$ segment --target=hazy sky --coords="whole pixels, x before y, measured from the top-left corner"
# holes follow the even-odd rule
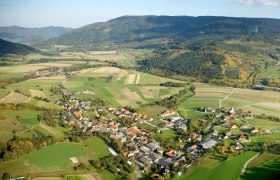
[[[96,22],[106,21],[110,19],[125,15],[177,15],[200,16],[206,15],[219,16],[253,17],[259,17],[280,18],[280,0],[0,0],[0,26],[7,26],[14,25],[28,27],[59,26],[72,27],[79,27]]]

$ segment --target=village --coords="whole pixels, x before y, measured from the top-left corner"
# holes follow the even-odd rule
[[[64,103],[64,108],[70,113],[62,115],[67,125],[71,126],[78,125],[82,130],[82,132],[88,132],[94,135],[98,135],[103,134],[101,138],[106,137],[108,147],[110,152],[115,156],[120,155],[126,157],[128,165],[136,164],[142,172],[146,172],[156,166],[157,172],[163,175],[171,172],[175,173],[179,176],[183,173],[187,172],[188,168],[198,159],[206,153],[216,151],[224,153],[234,151],[234,156],[245,149],[244,144],[250,141],[250,137],[259,134],[267,134],[272,133],[269,129],[265,129],[249,124],[246,120],[254,117],[251,113],[238,111],[235,111],[234,108],[228,109],[222,108],[217,111],[210,108],[200,108],[194,109],[198,112],[202,112],[216,115],[211,118],[201,118],[196,121],[202,124],[209,124],[204,131],[200,130],[195,130],[189,131],[190,121],[181,117],[175,109],[170,109],[165,111],[158,115],[160,119],[163,123],[163,127],[154,127],[152,132],[147,130],[139,129],[137,125],[142,124],[152,125],[153,117],[143,114],[138,113],[132,108],[97,107],[93,108],[90,100],[86,101],[76,99],[75,95],[71,93],[64,87],[60,87],[60,91],[64,97],[68,98],[68,103]],[[181,135],[180,143],[185,144],[173,149],[168,149],[162,146],[160,142],[150,138],[151,133],[157,134],[166,129],[171,130]],[[90,118],[85,115],[92,110],[95,114],[95,119]],[[221,133],[215,128],[225,128],[229,130]],[[233,133],[238,129],[245,133]],[[228,140],[231,140],[230,143],[224,143]],[[84,93],[94,93],[87,91]]]

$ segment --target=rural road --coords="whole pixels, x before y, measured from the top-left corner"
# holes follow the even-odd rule
[[[246,170],[247,166],[249,163],[250,162],[258,156],[261,154],[259,153],[247,161],[244,165],[242,170],[241,172],[242,176]]]
[[[219,101],[219,106],[221,109],[222,105],[222,101],[229,98],[229,95],[230,97],[233,93],[235,89],[234,87],[231,92],[225,97]]]
[[[152,124],[148,122],[145,121],[143,122],[153,127],[157,128],[158,126]],[[163,130],[170,130],[172,128],[158,128],[162,131]]]

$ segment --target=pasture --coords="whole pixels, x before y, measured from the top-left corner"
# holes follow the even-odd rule
[[[243,180],[248,179],[277,179],[278,176],[279,178],[280,172],[280,156],[278,155],[266,153],[263,153],[249,163],[247,167],[248,167],[244,174],[239,178]]]
[[[35,125],[39,123],[37,116],[41,114],[43,112],[38,111],[34,111],[20,110],[16,111],[10,110],[0,110],[0,113],[3,114],[14,122],[19,122],[20,124]],[[17,118],[18,116],[18,120]]]
[[[74,157],[78,158],[86,153],[85,147],[81,144],[73,143],[59,143],[33,152],[29,154],[24,156],[22,159],[23,160],[34,165],[43,170],[58,169],[64,168],[71,164],[72,163],[70,159],[68,158],[73,157]]]
[[[110,155],[110,153],[108,149],[108,147],[103,140],[97,137],[92,137],[82,142],[82,143],[86,148],[88,158],[86,159],[93,159],[97,160],[97,159],[105,157]]]
[[[185,174],[179,177],[175,178],[176,180],[191,179],[196,179],[200,180],[207,179],[210,177],[213,179],[223,179],[234,180],[238,179],[241,173],[243,166],[246,162],[248,160],[252,157],[258,153],[255,152],[247,152],[243,154],[234,158],[225,161],[225,157],[220,155],[215,155],[205,159],[204,162],[200,165],[195,166],[195,165],[191,166],[190,174]]]

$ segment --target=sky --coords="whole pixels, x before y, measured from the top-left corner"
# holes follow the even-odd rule
[[[90,24],[97,22],[103,22],[124,15],[167,15],[174,16],[178,15],[195,16],[206,16],[204,15],[219,16],[246,17],[259,17],[276,18],[280,19],[280,0],[0,0],[0,26],[8,26],[15,25],[25,27],[34,27],[59,26],[75,28]]]

